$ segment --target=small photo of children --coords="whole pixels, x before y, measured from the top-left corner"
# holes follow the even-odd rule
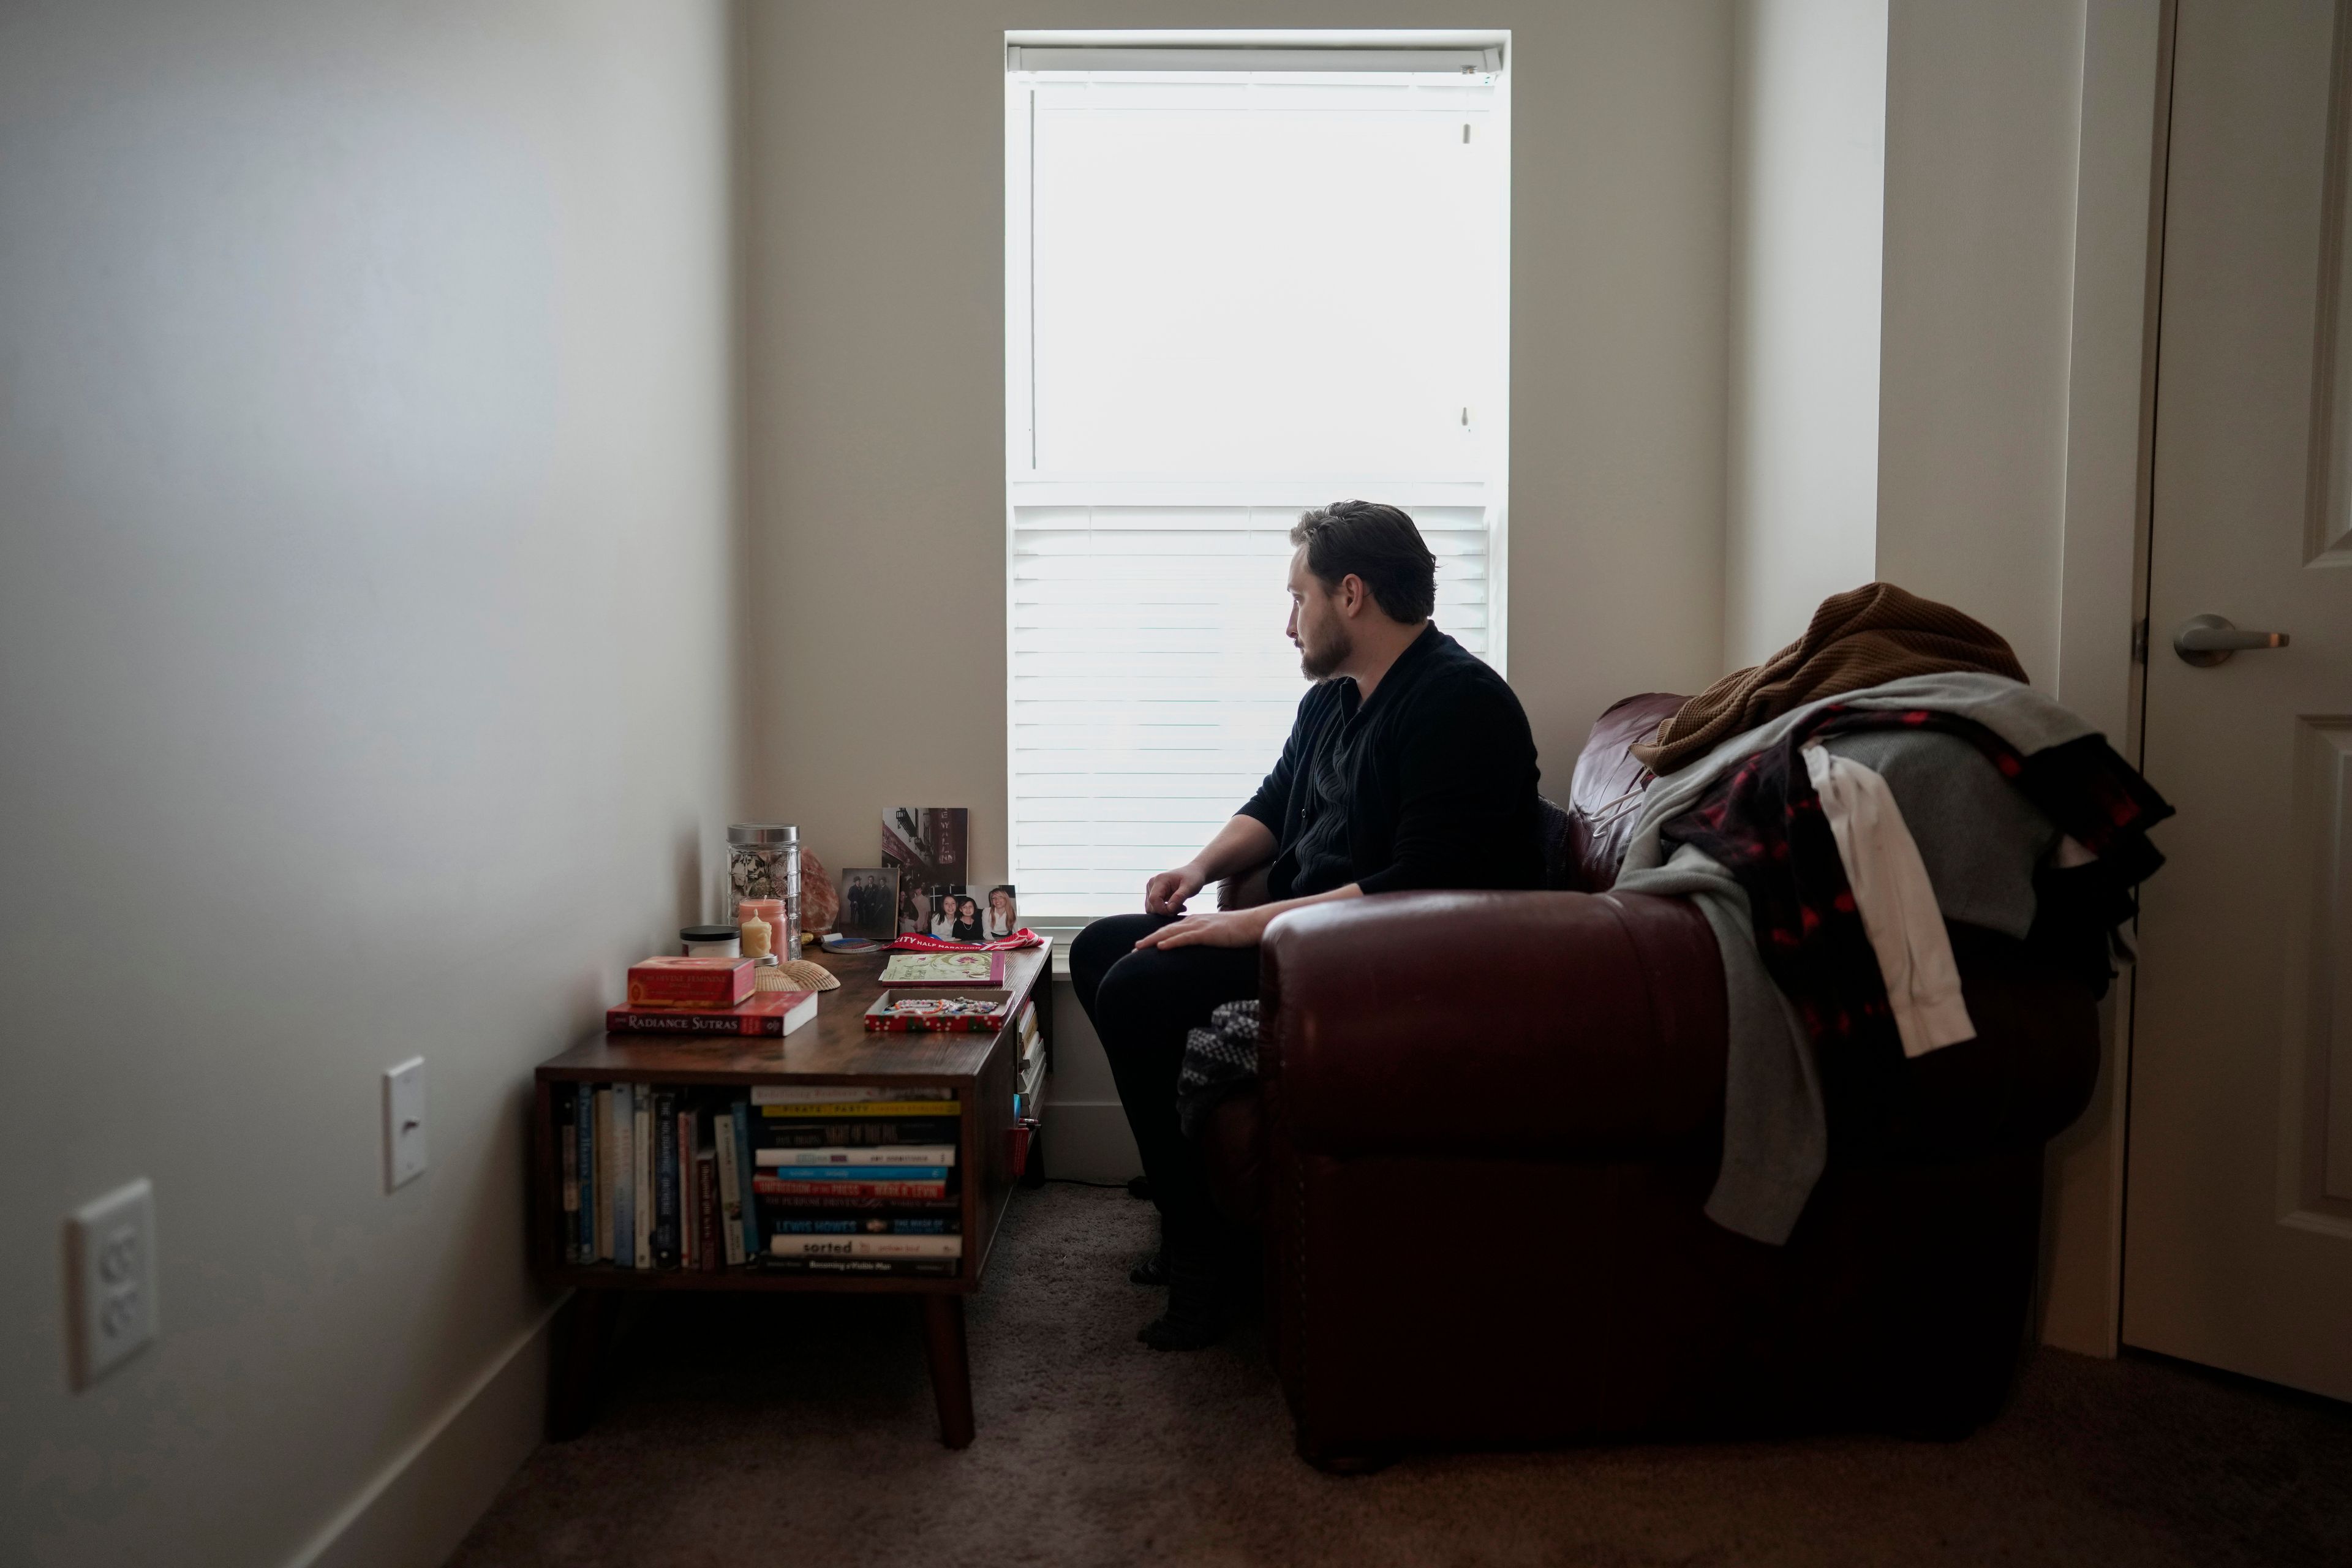
[[[966,887],[957,885],[936,886],[929,889],[929,935],[941,940],[972,942],[982,942],[983,921],[980,903]]]
[[[983,922],[985,941],[1012,936],[1020,927],[1013,885],[998,885],[989,889]]]

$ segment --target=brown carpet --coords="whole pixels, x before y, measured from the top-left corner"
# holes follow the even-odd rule
[[[1427,1457],[1361,1479],[1329,1479],[1294,1458],[1284,1405],[1254,1332],[1200,1355],[1155,1354],[1131,1340],[1158,1295],[1124,1282],[1125,1268],[1150,1240],[1150,1209],[1118,1193],[1059,1185],[1019,1194],[970,1321],[980,1436],[961,1454],[939,1446],[913,1305],[877,1299],[674,1299],[653,1305],[617,1356],[608,1403],[587,1436],[535,1454],[452,1559],[461,1566],[673,1564],[2224,1564],[2352,1563],[2352,1412],[2168,1363],[2037,1354],[2007,1415],[1969,1440],[1950,1446],[1864,1437]]]

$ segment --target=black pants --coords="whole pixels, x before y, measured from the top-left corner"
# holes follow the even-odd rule
[[[1259,996],[1260,949],[1196,946],[1134,951],[1135,941],[1177,917],[1131,914],[1096,921],[1071,943],[1070,966],[1075,991],[1104,1047],[1171,1247],[1221,1248],[1233,1241],[1232,1228],[1214,1207],[1199,1147],[1179,1128],[1177,1093],[1185,1037],[1192,1028],[1207,1026],[1214,1006]]]

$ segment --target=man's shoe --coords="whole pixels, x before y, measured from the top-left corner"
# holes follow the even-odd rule
[[[1136,1264],[1130,1270],[1129,1278],[1132,1284],[1153,1287],[1163,1287],[1169,1284],[1170,1277],[1164,1253],[1156,1251]]]

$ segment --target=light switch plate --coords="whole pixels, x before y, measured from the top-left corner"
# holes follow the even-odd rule
[[[419,1056],[386,1070],[383,1088],[385,1179],[387,1192],[396,1189],[423,1173],[426,1163],[425,1062]]]
[[[159,1321],[156,1298],[155,1231],[152,1184],[143,1177],[81,1207],[68,1219],[68,1231],[71,1382],[76,1389],[86,1388],[156,1336]]]

